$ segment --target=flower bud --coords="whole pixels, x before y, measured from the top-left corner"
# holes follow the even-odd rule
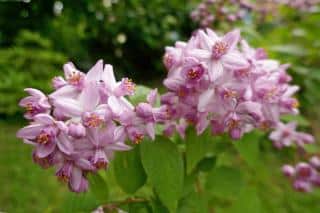
[[[84,126],[80,123],[70,123],[68,127],[68,134],[73,137],[76,138],[81,138],[85,136],[86,134],[86,130]]]
[[[293,167],[289,165],[285,165],[282,167],[282,171],[285,176],[289,177],[293,177],[295,173],[295,171],[294,167]]]

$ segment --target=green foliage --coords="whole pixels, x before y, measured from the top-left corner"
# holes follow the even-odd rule
[[[212,136],[210,135],[209,131],[207,131],[199,137],[194,129],[189,129],[186,135],[186,141],[185,139],[186,147],[186,162],[187,172],[189,175],[196,166],[206,155],[210,150],[212,146],[212,140],[210,140]]]
[[[234,168],[222,166],[220,167],[214,168],[208,175],[206,185],[207,192],[215,196],[225,198],[232,198],[238,195],[244,184],[243,178],[241,173],[240,170]]]
[[[261,162],[260,157],[261,153],[259,147],[259,143],[263,134],[260,132],[256,131],[249,134],[245,134],[241,140],[234,143],[235,146],[237,150],[248,165],[253,168],[258,168],[258,166],[261,166]]]
[[[113,162],[114,164],[114,171],[117,183],[119,184],[124,191],[128,193],[133,194],[141,187],[145,184],[146,180],[146,174],[142,166],[141,160],[140,157],[140,149],[137,145],[134,149],[128,152],[117,153],[115,158]]]
[[[163,203],[171,212],[175,212],[182,191],[184,174],[182,158],[178,151],[177,146],[168,139],[163,137],[157,137],[154,142],[146,142],[141,145],[141,155],[143,167],[145,168],[146,172],[151,183],[154,187],[160,199]]]
[[[88,179],[91,185],[90,184],[90,189],[93,193],[98,201],[101,203],[108,201],[109,195],[109,188],[106,182],[102,176],[98,173],[97,173],[93,175],[89,175],[89,177]]]
[[[16,40],[17,46],[5,49],[0,49],[0,69],[1,73],[0,78],[0,100],[1,98],[0,107],[0,114],[12,115],[19,112],[18,103],[20,99],[26,95],[23,91],[24,88],[32,87],[38,88],[45,91],[49,91],[50,80],[54,76],[61,73],[61,68],[66,59],[62,54],[50,50],[51,45],[50,41],[42,37],[38,34],[26,31],[22,31]]]

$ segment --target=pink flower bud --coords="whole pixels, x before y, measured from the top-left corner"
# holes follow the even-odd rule
[[[75,123],[73,122],[68,125],[68,134],[71,136],[75,138],[81,138],[85,136],[86,134],[86,130],[84,126],[80,123]]]

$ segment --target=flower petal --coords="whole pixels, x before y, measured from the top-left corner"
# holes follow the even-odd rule
[[[88,72],[85,78],[86,82],[86,83],[93,82],[97,82],[101,80],[103,69],[103,60],[98,60],[98,61]]]
[[[71,176],[70,185],[73,191],[79,191],[81,183],[82,177],[82,170],[79,168],[74,166],[72,170]]]
[[[100,100],[100,96],[99,92],[98,85],[94,83],[89,83],[91,84],[86,85],[81,94],[80,93],[79,101],[85,112],[90,112],[94,110],[98,105]]]
[[[236,46],[240,39],[240,30],[236,29],[237,30],[234,30],[228,33],[224,36],[223,35],[222,41],[228,44],[229,50],[233,50]]]

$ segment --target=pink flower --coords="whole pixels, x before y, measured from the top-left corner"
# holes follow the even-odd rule
[[[275,130],[271,133],[269,137],[274,143],[274,144],[277,148],[281,148],[291,146],[294,142],[297,146],[301,147],[305,144],[309,144],[314,142],[314,138],[310,135],[302,132],[298,132],[294,129],[296,129],[296,122],[292,122],[287,124],[286,125],[282,123],[278,123],[276,130]]]
[[[65,78],[55,77],[53,81],[54,92],[49,95],[49,100],[40,90],[30,89],[26,90],[31,96],[25,98],[20,102],[21,106],[30,109],[26,114],[26,118],[30,119],[30,124],[17,132],[17,137],[23,139],[25,143],[34,146],[33,157],[34,162],[44,168],[57,167],[56,176],[68,185],[71,191],[78,192],[85,192],[89,186],[86,177],[87,173],[95,172],[101,169],[105,169],[112,159],[115,151],[128,151],[130,147],[124,142],[130,140],[134,143],[140,143],[146,135],[154,140],[156,123],[166,121],[166,106],[154,107],[157,101],[157,90],[153,91],[148,95],[146,103],[142,103],[135,107],[123,96],[134,94],[135,85],[130,79],[124,78],[119,82],[115,80],[112,65],[104,65],[101,59],[86,74],[80,71],[70,62],[64,65]]]
[[[240,53],[237,49],[236,46],[240,38],[240,30],[235,30],[230,32],[222,37],[218,37],[212,30],[208,29],[205,32],[199,29],[198,33],[199,43],[199,47],[194,49],[190,49],[188,52],[190,55],[206,62],[208,67],[208,73],[212,82],[217,79],[222,75],[225,70],[232,69],[243,69],[248,67],[249,65],[245,59]]]
[[[42,113],[49,113],[50,111],[51,106],[48,101],[47,97],[40,91],[36,89],[30,88],[23,90],[27,92],[31,95],[29,96],[24,98],[19,102],[19,106],[20,106],[26,109],[26,113],[24,115],[25,118],[30,120],[34,118],[35,115]]]
[[[320,160],[318,156],[314,156],[309,160],[309,164],[308,162],[300,162],[294,166],[289,165],[285,165],[282,167],[282,171],[292,182],[294,189],[301,192],[310,192],[316,187],[320,187],[320,175],[319,164]]]

